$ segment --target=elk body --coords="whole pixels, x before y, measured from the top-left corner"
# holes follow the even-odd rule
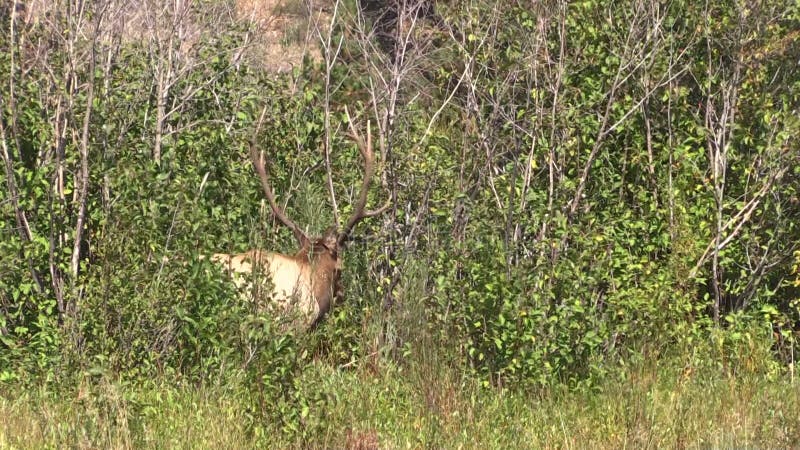
[[[313,327],[324,317],[341,294],[340,279],[341,262],[339,258],[334,231],[329,234],[307,243],[294,255],[289,255],[257,249],[238,254],[213,254],[210,259],[220,264],[233,279],[239,289],[252,290],[251,279],[260,277],[268,278],[271,291],[268,296],[275,306],[289,313],[297,313],[306,320],[308,325]]]
[[[353,212],[340,231],[335,223],[320,237],[310,238],[285,213],[276,200],[271,184],[269,174],[264,165],[263,155],[251,144],[250,154],[255,170],[260,180],[265,196],[276,219],[292,231],[299,245],[299,249],[294,255],[289,255],[257,249],[237,254],[213,254],[210,259],[220,264],[232,277],[239,288],[243,288],[249,277],[262,276],[270,280],[271,291],[269,297],[279,309],[300,315],[308,326],[313,327],[326,315],[343,291],[340,284],[341,265],[340,252],[354,226],[362,220],[380,214],[390,207],[388,203],[377,210],[365,211],[369,186],[375,169],[370,130],[368,123],[366,143],[360,136],[351,122],[349,127],[364,160],[364,177]]]

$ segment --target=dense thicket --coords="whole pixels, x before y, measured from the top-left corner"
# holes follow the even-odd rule
[[[157,374],[200,381],[229,372],[245,373],[262,399],[292,396],[290,386],[310,357],[348,366],[385,357],[402,364],[438,348],[438,355],[486,383],[532,385],[564,380],[592,382],[632,358],[690,354],[694,362],[719,361],[742,348],[763,347],[763,366],[776,370],[792,363],[800,321],[800,118],[800,10],[796,2],[538,2],[441,2],[433,26],[414,2],[398,2],[391,27],[381,25],[381,34],[396,33],[390,56],[374,43],[372,23],[350,2],[304,15],[325,50],[289,75],[264,73],[252,30],[225,2],[174,3],[173,9],[108,1],[57,3],[44,11],[2,10],[0,178],[0,380],[32,374],[58,378],[79,370],[135,377]],[[295,335],[236,296],[232,285],[199,256],[260,246],[291,252],[291,233],[274,226],[247,158],[247,145],[263,107],[267,118],[256,139],[270,158],[277,191],[294,219],[318,233],[334,220],[330,188],[346,214],[361,176],[357,150],[346,134],[345,106],[363,129],[371,120],[381,155],[381,180],[371,193],[373,204],[390,198],[393,206],[386,216],[360,225],[346,255],[346,299],[313,334]]]

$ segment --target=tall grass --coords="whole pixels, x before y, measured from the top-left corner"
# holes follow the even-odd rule
[[[559,386],[528,392],[479,387],[453,370],[424,368],[370,367],[342,370],[316,362],[302,372],[300,383],[324,394],[324,401],[305,405],[297,422],[289,426],[279,418],[265,419],[250,413],[245,386],[235,381],[213,386],[181,386],[156,382],[135,385],[107,380],[84,380],[74,388],[3,386],[0,392],[0,447],[27,449],[54,448],[210,448],[214,449],[261,448],[601,448],[797,448],[800,444],[800,390],[792,380],[748,373],[734,377],[720,373],[640,367],[591,389],[569,389]]]

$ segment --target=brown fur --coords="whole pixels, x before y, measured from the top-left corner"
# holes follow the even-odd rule
[[[310,239],[301,228],[288,217],[276,200],[271,184],[269,173],[265,168],[263,156],[251,142],[250,154],[256,173],[260,179],[263,191],[275,218],[291,231],[300,245],[298,252],[291,256],[258,249],[239,254],[214,254],[211,259],[224,265],[240,287],[246,280],[235,274],[266,274],[272,283],[271,300],[286,310],[296,310],[302,315],[310,327],[314,327],[329,311],[337,299],[341,298],[343,291],[340,282],[341,262],[339,253],[353,228],[361,220],[381,214],[389,208],[390,202],[375,210],[365,211],[369,186],[375,168],[369,122],[367,124],[367,135],[366,142],[358,133],[350,119],[351,132],[364,159],[364,178],[351,214],[340,231],[338,225],[331,226],[320,238]]]
[[[313,327],[325,316],[341,294],[340,282],[341,262],[338,257],[338,248],[335,230],[330,230],[322,238],[307,242],[294,256],[257,249],[237,254],[216,254],[211,257],[213,261],[221,263],[233,277],[239,287],[243,286],[246,279],[234,275],[266,275],[273,285],[271,298],[275,304],[285,310],[294,309],[302,315],[309,326]]]

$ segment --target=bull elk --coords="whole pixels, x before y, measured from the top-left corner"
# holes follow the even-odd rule
[[[271,183],[269,173],[265,167],[263,153],[258,151],[253,143],[250,147],[250,157],[261,183],[265,196],[276,219],[293,232],[300,249],[292,255],[256,249],[237,254],[213,254],[211,260],[223,265],[239,287],[245,284],[242,279],[258,273],[271,280],[271,300],[279,309],[298,313],[309,327],[315,327],[341,295],[340,277],[342,268],[341,251],[352,230],[361,220],[381,214],[391,205],[387,203],[377,210],[365,210],[370,182],[375,170],[375,163],[370,129],[368,121],[366,141],[360,136],[350,120],[350,131],[364,160],[364,176],[353,211],[340,231],[335,223],[321,237],[309,237],[296,223],[291,220],[277,203]]]

